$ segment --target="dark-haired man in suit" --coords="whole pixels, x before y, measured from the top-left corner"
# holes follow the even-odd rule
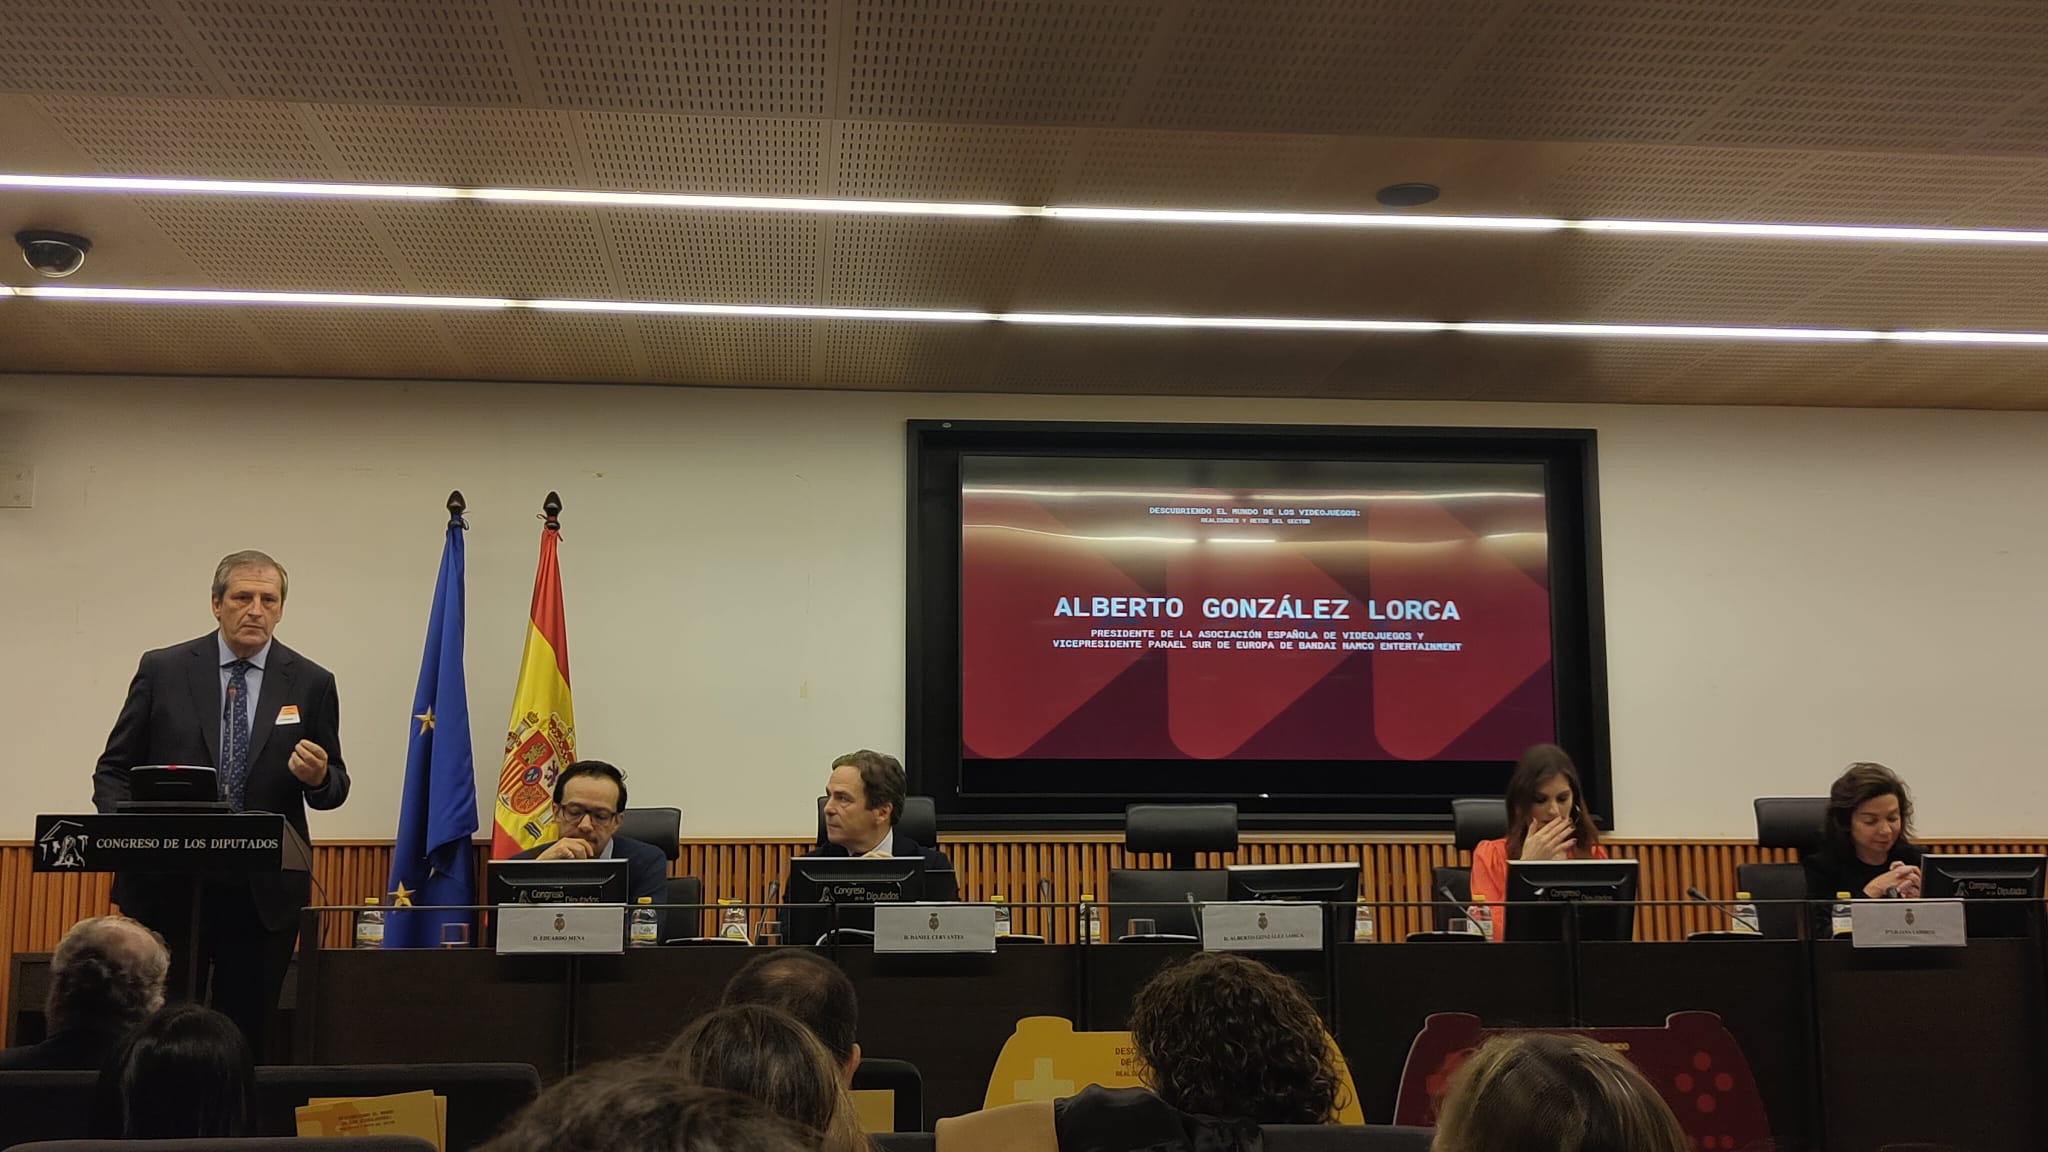
[[[811,854],[819,856],[869,856],[924,857],[926,871],[950,870],[952,865],[940,849],[919,844],[896,831],[907,793],[907,777],[901,764],[895,757],[865,749],[842,755],[834,761],[828,781],[823,813],[827,843]]]
[[[95,810],[109,813],[130,796],[129,769],[142,765],[203,765],[217,768],[221,796],[235,810],[280,813],[301,836],[307,836],[306,808],[333,809],[345,802],[351,785],[341,755],[336,684],[332,673],[272,638],[284,611],[288,577],[282,565],[261,551],[239,551],[222,558],[214,573],[210,604],[219,628],[204,637],[144,654],[93,776]],[[197,965],[197,988],[212,987],[212,1004],[240,1025],[261,1060],[267,1014],[275,1007],[298,933],[298,914],[310,899],[310,875],[290,872],[204,881],[199,939],[190,939],[190,891],[180,880],[127,873],[116,875],[111,898],[123,911],[164,936],[173,958],[167,986],[174,992],[185,987],[187,965]]]
[[[633,902],[644,896],[659,906],[667,900],[667,853],[661,847],[616,834],[628,801],[624,774],[612,764],[598,760],[578,760],[561,769],[554,783],[555,821],[558,838],[520,852],[516,859],[547,860],[625,859],[629,862],[629,900]],[[665,910],[658,915],[658,923],[666,920]]]

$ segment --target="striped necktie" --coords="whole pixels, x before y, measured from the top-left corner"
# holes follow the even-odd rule
[[[250,728],[249,722],[250,706],[246,673],[253,665],[249,660],[236,660],[228,665],[229,675],[224,713],[226,728],[222,745],[226,770],[225,797],[234,811],[243,811],[248,767]]]

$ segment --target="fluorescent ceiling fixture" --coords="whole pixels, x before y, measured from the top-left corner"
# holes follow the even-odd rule
[[[0,187],[96,192],[419,201],[469,201],[805,213],[1060,219],[1080,221],[1509,232],[1590,232],[1709,237],[1845,240],[1880,243],[1905,242],[2048,245],[2048,230],[1681,220],[1577,219],[1552,217],[1441,215],[1398,212],[1353,213],[1140,208],[785,197],[587,190],[0,173]]]
[[[951,324],[980,322],[1045,326],[1378,333],[1449,333],[1625,339],[1686,339],[1743,342],[1882,342],[2033,346],[2048,345],[2048,332],[2014,331],[1840,329],[1836,328],[1532,322],[1504,322],[1008,312],[579,299],[515,298],[203,289],[165,289],[42,285],[0,286],[0,294],[36,299],[85,301],[488,310],[519,310],[760,318],[861,320]]]

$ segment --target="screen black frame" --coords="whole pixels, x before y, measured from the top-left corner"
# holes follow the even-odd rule
[[[1611,828],[1612,797],[1597,471],[1597,436],[1592,429],[1402,426],[1169,424],[908,420],[905,759],[913,794],[930,795],[947,828],[959,830],[1106,830],[1119,827],[1127,803],[1234,801],[1247,829],[1425,831],[1449,828],[1451,798],[1502,795],[1511,762],[1437,762],[1428,785],[1392,793],[1359,787],[1359,770],[1388,767],[1376,762],[1256,761],[1265,787],[1255,792],[1231,779],[1230,761],[1119,762],[1133,784],[1119,791],[1079,791],[1060,782],[1088,774],[1090,761],[1011,761],[1045,786],[991,793],[964,786],[961,728],[961,461],[968,456],[1011,456],[1541,464],[1544,468],[1551,603],[1552,667],[1557,739],[1580,769],[1588,814],[1603,829]]]
[[[542,860],[515,859],[488,861],[486,869],[486,904],[493,906],[505,904],[631,904],[630,861],[623,858]],[[556,885],[593,895],[577,895],[558,901],[534,901],[520,898],[534,888]]]
[[[1577,939],[1626,942],[1633,939],[1641,879],[1640,862],[1632,858],[1612,859],[1509,861],[1506,872],[1502,939],[1509,942],[1548,942],[1566,940],[1566,918],[1574,919]],[[1558,898],[1546,894],[1556,887],[1594,889],[1613,894],[1598,899]]]

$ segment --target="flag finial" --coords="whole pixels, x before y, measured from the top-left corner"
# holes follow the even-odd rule
[[[550,490],[543,503],[543,513],[547,529],[559,529],[559,523],[558,518],[563,506],[558,493]]]
[[[459,490],[452,490],[446,502],[446,507],[452,518],[460,518],[466,510],[466,501]]]

